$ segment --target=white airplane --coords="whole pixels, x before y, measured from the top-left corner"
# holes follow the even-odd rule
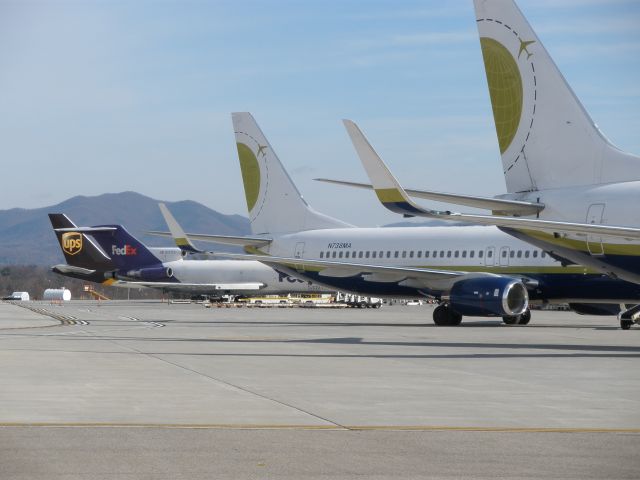
[[[119,225],[111,225],[92,227],[77,227],[65,214],[50,214],[49,216],[67,263],[51,267],[55,273],[111,286],[130,288],[152,288],[170,292],[219,297],[226,295],[242,296],[299,293],[327,293],[326,289],[255,261],[184,259],[184,249],[172,248],[148,248]]]
[[[479,215],[438,211],[420,206],[395,193],[385,193],[398,201],[385,201],[387,207],[400,214],[499,226],[504,231],[556,255],[612,277],[640,284],[640,211],[632,207],[640,202],[640,157],[620,151],[602,134],[571,89],[536,35],[514,2],[510,0],[474,0],[477,22],[508,194],[489,198],[411,189],[404,191],[410,196],[491,210],[493,215]],[[640,306],[622,314],[621,323],[625,329],[640,313]],[[371,184],[319,179],[364,188],[373,188]]]
[[[307,204],[284,169],[273,149],[250,114],[235,112],[232,116],[252,233],[244,248],[254,255],[225,254],[226,257],[256,260],[285,269],[292,274],[338,290],[374,296],[413,298],[424,296],[436,298],[440,304],[434,311],[433,318],[436,325],[458,325],[464,315],[502,318],[507,323],[529,323],[529,298],[535,302],[571,302],[576,310],[611,314],[611,304],[636,302],[640,295],[640,286],[612,279],[578,265],[564,265],[541,250],[491,227],[443,227],[357,228],[317,212]],[[230,242],[228,237],[197,234],[199,240]],[[232,237],[236,244],[242,243],[242,237]],[[184,239],[193,236],[183,232]]]

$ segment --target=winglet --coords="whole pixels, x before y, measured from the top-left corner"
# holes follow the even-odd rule
[[[183,252],[196,253],[200,253],[203,251],[196,248],[175,218],[171,213],[164,203],[159,203],[158,206],[176,244]]]
[[[418,215],[423,216],[431,212],[420,207],[414,203],[377,153],[370,144],[364,135],[353,121],[344,119],[343,122],[358,155],[373,186],[373,188],[379,200],[385,207],[393,212],[401,214],[408,217]]]

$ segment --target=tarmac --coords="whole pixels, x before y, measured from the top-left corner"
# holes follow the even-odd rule
[[[0,470],[2,479],[279,478],[640,478],[640,418],[640,326],[622,332],[615,317],[579,316],[571,312],[534,311],[529,326],[507,326],[497,319],[466,318],[461,327],[434,327],[429,306],[385,306],[380,309],[205,308],[195,304],[172,305],[147,301],[74,301],[55,305],[43,302],[0,303]]]

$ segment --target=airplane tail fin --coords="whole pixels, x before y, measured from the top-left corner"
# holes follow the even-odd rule
[[[526,19],[512,0],[474,0],[477,23],[494,118],[508,193],[640,179],[640,157],[621,152],[607,140],[594,123],[564,78]]]
[[[233,113],[232,118],[251,227],[252,234],[283,233],[306,230],[349,227],[350,225],[317,212],[311,208],[299,192],[264,135],[250,113]]]
[[[107,271],[114,269],[114,265],[110,258],[98,247],[92,238],[83,233],[77,232],[72,230],[64,231],[58,231],[55,229],[74,229],[77,227],[65,214],[59,213],[54,213],[48,215],[53,228],[66,261],[68,265],[92,270]]]
[[[100,227],[94,228],[91,234],[101,247],[111,258],[117,269],[122,270],[128,270],[154,266],[162,263],[159,258],[152,253],[148,248],[132,235],[121,225],[100,226],[110,228],[110,231],[98,231]]]

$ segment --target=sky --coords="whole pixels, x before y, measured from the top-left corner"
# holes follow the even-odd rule
[[[379,206],[371,192],[314,182],[316,176],[366,182],[366,178],[340,119],[354,119],[405,187],[490,196],[506,192],[471,0],[431,1],[380,0],[266,1],[56,1],[0,0],[0,187],[0,209],[46,207],[76,195],[95,195],[131,190],[165,201],[194,200],[223,213],[247,215],[229,112],[251,111],[306,200],[317,210],[360,226],[374,226],[402,220]],[[611,141],[622,149],[640,155],[640,3],[635,0],[519,0],[519,6],[591,116]]]

